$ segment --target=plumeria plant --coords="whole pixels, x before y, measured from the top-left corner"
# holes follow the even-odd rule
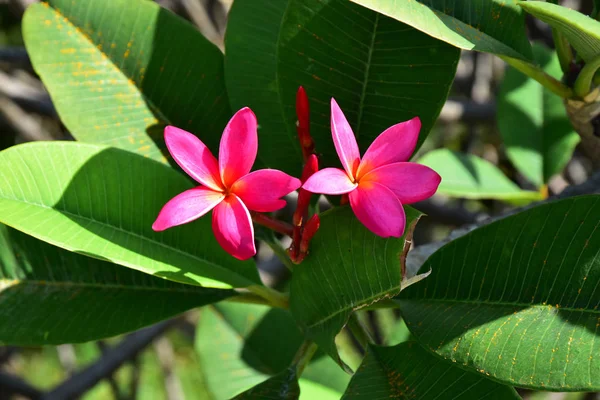
[[[187,22],[149,0],[50,0],[29,6],[24,18],[23,33],[32,64],[48,89],[60,118],[76,141],[32,142],[0,151],[0,270],[0,305],[5,323],[0,325],[0,344],[32,346],[79,343],[121,335],[198,308],[195,346],[206,385],[205,399],[520,399],[517,388],[545,391],[600,391],[600,196],[592,195],[552,199],[547,183],[567,165],[577,145],[598,168],[600,157],[600,72],[600,6],[587,16],[553,2],[506,0],[471,1],[299,0],[235,0],[230,11],[223,52]],[[494,54],[509,64],[498,94],[498,131],[516,179],[482,157],[425,144],[453,83],[461,49]],[[512,212],[480,223],[426,252],[411,249],[424,202],[433,196],[503,202]],[[526,34],[526,16],[548,23],[553,32],[554,49],[530,41]],[[263,254],[271,252],[290,278],[272,284],[259,274]],[[381,330],[375,322],[385,315],[391,323]]]

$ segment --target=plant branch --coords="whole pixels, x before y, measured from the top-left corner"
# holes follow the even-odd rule
[[[260,285],[254,285],[246,288],[251,292],[264,299],[268,301],[271,306],[287,309],[289,308],[289,297],[288,295],[268,287]]]
[[[583,98],[590,92],[593,79],[596,72],[600,67],[600,55],[584,65],[575,82],[574,87],[575,94],[580,97]]]
[[[318,347],[314,342],[310,341],[304,341],[301,346],[298,350],[292,362],[292,366],[295,366],[296,370],[296,374],[299,378],[306,367],[314,355]]]
[[[133,333],[129,335],[121,342],[103,354],[99,361],[79,372],[74,374],[67,380],[40,398],[43,400],[60,399],[73,399],[78,397],[103,379],[109,376],[127,361],[134,358],[137,354],[158,337],[161,335],[172,325],[173,321],[165,321]]]
[[[11,394],[21,395],[33,400],[41,399],[43,394],[42,392],[27,383],[19,378],[6,373],[0,371],[0,394],[10,395]]]
[[[574,93],[572,89],[553,77],[544,72],[542,69],[530,63],[510,57],[502,56],[498,56],[504,61],[516,69],[540,83],[540,84],[559,96],[563,98],[572,98]]]
[[[571,64],[572,60],[574,59],[572,50],[570,45],[562,33],[554,28],[552,28],[552,34],[555,47],[558,57],[562,72],[567,73]]]

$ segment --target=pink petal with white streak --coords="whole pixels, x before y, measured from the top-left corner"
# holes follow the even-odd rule
[[[233,183],[243,176],[249,173],[256,158],[258,145],[257,128],[257,120],[252,110],[246,107],[241,109],[231,118],[224,131],[220,142],[219,157],[219,166],[221,178],[223,183],[226,187],[230,187]]]
[[[360,155],[355,136],[345,116],[336,101],[332,97],[331,102],[331,127],[333,140],[337,153],[346,172],[351,177],[356,177],[355,173],[360,163]]]
[[[225,197],[223,193],[214,191],[210,189],[202,187],[197,187],[183,192],[173,198],[164,205],[152,227],[153,231],[162,231],[171,227],[187,223],[199,218],[205,214],[220,203]]]
[[[351,181],[345,171],[337,168],[325,168],[311,175],[301,188],[313,193],[336,195],[348,193],[356,188],[357,184]]]
[[[188,132],[173,126],[166,126],[164,133],[165,141],[169,151],[179,166],[190,176],[198,182],[214,190],[219,191],[223,189],[219,172],[218,163],[216,159],[206,145],[194,135]]]
[[[254,234],[252,222],[250,214],[243,202],[235,194],[230,194],[216,207],[214,208],[212,221],[213,231],[218,242],[222,248],[237,259],[244,260],[249,258],[256,254],[256,250],[254,242]]]
[[[391,190],[380,184],[371,182],[361,182],[357,189],[349,193],[349,199],[352,209],[360,222],[371,231],[375,234],[382,237],[401,237],[405,231],[406,217],[402,205],[396,196]]]

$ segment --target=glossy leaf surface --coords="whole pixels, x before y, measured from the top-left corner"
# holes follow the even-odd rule
[[[171,197],[193,186],[190,181],[170,167],[144,157],[123,150],[73,142],[37,142],[13,147],[0,153],[0,221],[26,233],[65,249],[116,263],[147,273],[179,282],[214,287],[244,287],[261,284],[254,263],[238,261],[221,249],[213,235],[209,216],[189,224],[158,233],[152,230],[151,226],[161,208]]]
[[[476,371],[493,379],[515,386],[558,391],[592,391],[600,389],[600,360],[598,356],[600,317],[600,195],[589,195],[561,200],[538,206],[487,225],[451,242],[432,255],[421,268],[433,271],[429,278],[401,293],[399,301],[404,318],[416,339],[430,350],[468,370]]]

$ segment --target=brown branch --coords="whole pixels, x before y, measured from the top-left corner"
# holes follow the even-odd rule
[[[134,358],[137,354],[161,335],[172,325],[173,321],[165,321],[133,333],[128,336],[120,343],[103,354],[100,360],[81,371],[72,375],[68,380],[59,385],[51,391],[40,398],[44,400],[59,399],[73,399],[78,397],[102,380],[109,376],[127,361]]]

